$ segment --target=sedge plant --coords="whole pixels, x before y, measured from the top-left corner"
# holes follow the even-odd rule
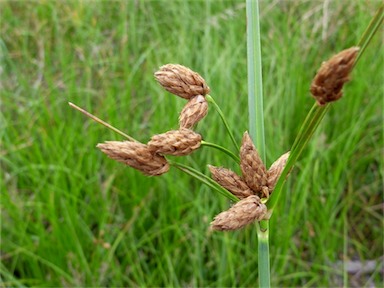
[[[344,50],[336,54],[322,64],[310,85],[310,91],[315,101],[302,125],[290,151],[282,151],[282,155],[267,169],[265,165],[265,150],[262,75],[258,1],[247,0],[246,5],[248,23],[247,27],[249,130],[244,132],[241,144],[236,140],[223,112],[210,94],[210,89],[202,76],[188,68],[178,64],[168,64],[161,67],[155,74],[155,78],[164,89],[187,102],[179,116],[179,129],[153,135],[147,143],[142,143],[72,103],[69,105],[94,120],[124,137],[127,141],[107,141],[96,146],[110,158],[140,171],[146,176],[158,176],[169,172],[170,167],[175,167],[210,187],[214,191],[226,197],[234,203],[229,209],[218,214],[211,223],[211,229],[218,231],[231,231],[240,229],[254,222],[258,233],[259,287],[270,287],[269,242],[269,220],[272,216],[283,189],[287,177],[333,102],[341,98],[343,85],[350,80],[350,75],[383,20],[384,5],[381,6],[369,25],[361,39],[355,46]],[[180,163],[169,156],[183,157],[194,153],[202,146],[213,148],[224,153],[234,161],[234,166],[240,166],[241,176],[229,169],[210,165],[211,178],[191,166]],[[196,124],[206,116],[209,104],[217,111],[233,144],[232,149],[206,141],[196,130]]]

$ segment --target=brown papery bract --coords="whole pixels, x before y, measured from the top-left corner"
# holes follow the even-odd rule
[[[269,191],[270,195],[274,189],[277,182],[285,166],[291,152],[287,152],[279,157],[271,166],[267,172],[267,184]]]
[[[210,165],[208,166],[212,176],[212,179],[216,181],[219,185],[223,187],[240,199],[248,198],[246,197],[253,195],[252,191],[242,179],[234,172],[228,169],[220,167],[216,167]]]
[[[183,128],[178,130],[173,130],[160,134],[154,135],[148,143],[149,148],[157,153],[166,155],[181,156],[187,155],[191,153],[200,147],[202,138],[201,135],[189,129]]]
[[[109,157],[112,159],[125,164],[140,171],[144,174],[150,176],[157,176],[166,173],[169,169],[169,165],[166,159],[162,156],[155,153],[149,149],[147,145],[141,143],[128,141],[107,141],[107,142],[98,144],[97,147]]]
[[[186,99],[190,99],[195,96],[200,95],[204,96],[210,92],[210,90],[205,81],[199,74],[184,66],[177,64],[167,64],[160,67],[159,71],[156,72],[155,75],[156,80],[162,85],[164,89],[178,96]]]
[[[344,84],[350,80],[349,75],[352,69],[360,47],[351,47],[351,48],[344,50],[330,58],[328,61],[323,62],[321,66],[313,80],[311,84],[310,90],[313,96],[316,100],[318,104],[322,106],[330,102],[335,101],[342,97],[342,89]]]
[[[253,195],[239,201],[228,210],[221,213],[217,215],[211,223],[211,229],[214,230],[224,231],[233,230],[237,230],[257,220],[263,220],[267,213],[267,209],[266,205],[262,203],[259,197],[255,195]]]

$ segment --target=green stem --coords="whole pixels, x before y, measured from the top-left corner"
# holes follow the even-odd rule
[[[358,55],[354,64],[355,66],[362,55],[374,35],[375,34],[382,23],[384,19],[384,4],[382,4],[378,9],[363,34],[357,45],[357,46],[361,47]]]
[[[263,109],[263,96],[261,50],[260,38],[259,15],[258,1],[250,0],[246,0],[247,26],[247,44],[248,78],[248,98],[249,120],[249,133],[253,139],[260,155],[261,159],[265,162],[266,158],[265,149],[264,116]]]
[[[309,121],[313,118],[313,115],[318,105],[315,103],[310,110],[307,115],[299,131],[291,148],[291,152],[292,151],[297,147],[299,141],[306,132],[307,126],[305,125],[304,124]]]
[[[264,163],[266,160],[265,145],[264,120],[263,105],[262,66],[259,19],[259,5],[258,0],[246,0],[247,27],[247,51],[248,73],[248,98],[249,120],[249,132],[258,150],[260,156]],[[258,241],[258,260],[259,286],[265,288],[270,288],[269,231],[269,220],[263,220],[257,223]]]
[[[239,199],[227,190],[225,189],[209,177],[206,175],[188,166],[181,163],[175,162],[168,159],[169,164],[185,173],[189,175],[208,186],[229,199],[235,202],[239,202]]]
[[[259,287],[264,288],[270,287],[270,271],[269,248],[269,220],[263,220],[257,223],[258,246],[258,252],[259,274]]]
[[[203,141],[201,141],[201,145],[204,146],[210,147],[214,148],[223,152],[229,156],[233,159],[238,163],[240,163],[240,158],[233,153],[227,149],[221,146],[214,143]]]
[[[206,100],[213,105],[215,109],[218,113],[233,143],[237,150],[238,152],[240,148],[238,144],[235,139],[231,129],[230,128],[228,122],[227,122],[223,112],[222,111],[214,99],[211,95],[206,95]]]

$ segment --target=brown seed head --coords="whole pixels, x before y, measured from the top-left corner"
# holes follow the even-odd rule
[[[350,80],[349,75],[352,69],[360,47],[351,47],[351,48],[344,50],[330,58],[328,61],[322,63],[322,64],[311,84],[310,90],[313,96],[316,100],[319,105],[324,105],[330,102],[335,101],[342,97],[342,88],[344,84]]]
[[[210,90],[205,81],[199,74],[184,66],[177,64],[167,64],[160,67],[160,70],[155,73],[155,77],[158,82],[169,92],[186,99],[189,99],[197,95],[202,95],[204,96],[210,92]]]
[[[243,137],[242,144],[240,151],[240,166],[244,179],[246,183],[257,195],[264,196],[263,186],[264,188],[267,184],[267,172],[265,166],[258,153],[248,133],[249,132],[245,132]]]
[[[226,189],[234,195],[240,199],[243,199],[254,194],[244,181],[234,172],[228,169],[213,166],[209,165],[209,170],[211,171],[212,179],[216,181],[220,185]]]
[[[172,130],[165,133],[161,134],[154,135],[148,143],[149,148],[157,153],[161,154],[177,156],[182,156],[187,155],[191,153],[200,147],[202,138],[201,135],[189,129],[183,128],[179,130]]]
[[[285,166],[289,156],[290,152],[287,152],[281,156],[272,164],[267,173],[267,183],[269,191],[269,194],[271,194],[275,187],[276,183],[280,176]]]
[[[257,220],[262,220],[267,213],[267,208],[265,204],[261,203],[260,199],[257,195],[253,195],[239,201],[228,210],[221,213],[217,215],[211,223],[211,229],[214,230],[224,231],[231,230],[236,230],[241,228]]]
[[[149,149],[147,145],[140,143],[136,142],[124,141],[125,142],[117,141],[107,141],[107,142],[98,144],[97,147],[109,157],[117,161],[125,164],[140,171],[144,174],[150,176],[155,176],[160,175],[166,173],[169,169],[169,165],[166,159],[162,156],[154,153]]]
[[[206,100],[201,94],[190,99],[181,112],[179,118],[179,124],[181,128],[191,128],[198,122],[203,118],[205,117],[208,111],[208,104]]]

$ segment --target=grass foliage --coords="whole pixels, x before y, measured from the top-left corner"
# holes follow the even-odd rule
[[[210,233],[207,228],[213,216],[228,207],[228,202],[176,169],[161,177],[149,178],[108,158],[95,148],[98,142],[124,139],[68,107],[67,101],[71,101],[141,141],[146,142],[151,135],[176,128],[178,114],[185,102],[161,89],[151,75],[164,63],[181,63],[201,73],[211,87],[211,93],[224,112],[237,140],[248,127],[245,4],[241,1],[3,1],[0,4],[1,142],[1,280],[5,286],[127,286],[138,287],[153,286],[192,287],[255,286],[257,282],[257,232],[253,227],[235,233]],[[293,172],[272,218],[270,241],[272,286],[307,286],[366,285],[383,283],[379,265],[371,272],[358,276],[345,273],[348,261],[378,260],[382,253],[382,229],[383,113],[383,59],[381,38],[375,37],[353,73],[353,81],[346,85],[343,98],[333,105]],[[356,44],[380,3],[375,1],[260,1],[267,165],[289,149],[308,110],[314,102],[308,93],[310,82],[320,64],[336,52]],[[207,174],[206,164],[236,168],[233,161],[224,154],[206,147],[181,160]],[[232,149],[232,144],[217,114],[212,110],[197,128],[206,141],[214,142]]]

